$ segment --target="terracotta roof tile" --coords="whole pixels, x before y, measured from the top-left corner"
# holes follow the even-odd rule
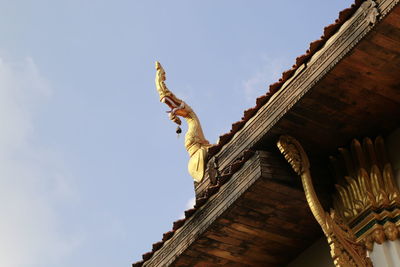
[[[249,119],[256,113],[257,109],[253,107],[254,108],[250,108],[244,111],[244,117],[243,115],[242,120],[247,120]]]
[[[134,263],[133,262],[132,267],[141,267],[144,263],[144,261],[139,261]]]
[[[208,199],[207,197],[199,197],[201,198],[196,198],[196,203],[194,207],[196,210],[205,204]]]
[[[186,220],[187,219],[189,218],[195,213],[196,209],[194,208],[187,210],[184,212]]]
[[[152,246],[152,250],[155,251],[156,251],[161,248],[164,243],[163,241],[159,241],[159,242],[153,244]]]
[[[150,251],[152,252],[148,252],[142,255],[143,261],[146,261],[151,258],[154,253],[154,251]]]
[[[164,242],[170,239],[173,235],[175,231],[170,231],[163,234],[163,236],[162,241]]]
[[[293,66],[295,67],[299,66],[304,63],[307,58],[307,55],[304,54],[296,58],[296,65]]]
[[[295,73],[296,69],[297,68],[293,68],[289,70],[288,70],[284,72],[283,71],[282,78],[283,80],[287,80]]]
[[[334,31],[335,33],[338,27],[337,28],[337,24],[332,24],[327,26],[324,29],[324,35],[320,38],[324,38],[324,36],[328,36],[333,35]]]
[[[211,186],[207,188],[206,193],[208,196],[212,196],[213,195],[217,192],[218,192],[220,187],[218,183],[217,185]]]
[[[242,120],[240,121],[239,121],[235,123],[232,124],[232,131],[236,132],[238,131],[244,126],[245,122]]]
[[[185,223],[186,219],[182,219],[175,221],[173,224],[173,230],[177,230],[178,229]]]

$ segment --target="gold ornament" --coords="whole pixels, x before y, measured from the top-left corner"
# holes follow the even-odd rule
[[[372,263],[367,255],[365,247],[363,245],[356,242],[356,238],[350,228],[345,224],[342,221],[333,210],[329,213],[325,212],[316,195],[312,182],[311,174],[309,170],[310,166],[308,158],[304,150],[298,141],[292,137],[288,136],[281,136],[277,144],[278,147],[281,152],[297,174],[301,176],[301,178],[307,201],[312,212],[317,221],[320,225],[326,237],[330,247],[330,252],[335,265],[335,266],[340,267],[356,266],[359,267],[372,267]]]
[[[156,68],[156,76],[155,80],[156,86],[161,102],[165,103],[171,110],[169,112],[169,119],[178,124],[177,132],[178,134],[182,131],[179,126],[181,123],[179,116],[183,117],[186,121],[188,125],[188,130],[185,136],[185,147],[188,152],[190,157],[188,165],[188,170],[190,174],[196,182],[201,182],[204,176],[205,166],[205,162],[207,157],[208,149],[211,145],[205,138],[201,126],[200,122],[197,116],[190,106],[180,99],[175,96],[167,87],[165,84],[166,77],[165,72],[160,63],[156,62],[155,64]]]
[[[395,181],[392,167],[387,156],[384,141],[382,137],[377,137],[374,143],[370,138],[364,138],[362,145],[356,138],[352,141],[350,149],[342,148],[339,149],[340,157],[337,158],[331,157],[331,161],[336,172],[336,179],[338,183],[333,198],[334,207],[336,211],[352,229],[357,237],[357,241],[365,244],[367,248],[371,251],[374,243],[381,244],[387,240],[397,240],[400,236],[399,232],[400,222],[400,191]]]

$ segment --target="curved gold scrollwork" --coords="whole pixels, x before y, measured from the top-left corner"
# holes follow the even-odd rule
[[[300,175],[308,204],[314,216],[321,227],[327,239],[330,246],[330,250],[335,266],[342,267],[354,266],[361,267],[367,267],[372,266],[372,262],[367,256],[366,250],[364,246],[356,242],[356,238],[350,228],[345,224],[341,220],[332,210],[330,214],[324,211],[324,210],[318,199],[313,186],[310,171],[310,164],[306,153],[298,141],[290,136],[281,136],[277,144],[278,148],[292,167],[295,172]]]

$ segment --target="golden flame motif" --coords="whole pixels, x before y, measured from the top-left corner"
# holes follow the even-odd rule
[[[399,189],[395,181],[392,167],[388,159],[383,138],[378,136],[374,142],[369,138],[364,138],[362,145],[356,138],[351,142],[350,150],[343,148],[339,148],[340,156],[338,159],[331,156],[331,161],[334,167],[337,182],[336,187],[336,191],[333,197],[333,202],[335,210],[353,230],[356,234],[358,241],[364,243],[369,250],[372,250],[374,242],[381,244],[386,240],[395,240],[400,237],[399,233],[400,223],[400,194]]]

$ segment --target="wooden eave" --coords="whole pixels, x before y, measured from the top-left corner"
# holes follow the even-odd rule
[[[181,254],[169,263],[173,266],[284,266],[300,253],[303,249],[311,245],[322,233],[309,210],[299,180],[287,165],[283,158],[276,152],[257,151],[253,157],[249,159],[239,171],[235,173],[225,185],[220,188],[219,192],[212,196],[207,203],[196,212],[183,228],[182,231],[186,236],[190,236],[195,239]],[[179,251],[184,243],[177,234],[175,249]],[[177,251],[171,251],[168,255],[173,255]]]

